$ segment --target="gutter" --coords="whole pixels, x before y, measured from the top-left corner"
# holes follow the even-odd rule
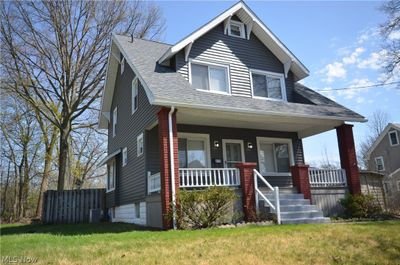
[[[177,229],[176,220],[176,199],[175,180],[175,176],[174,159],[174,155],[173,136],[172,119],[172,115],[175,111],[175,107],[171,106],[170,112],[168,114],[169,139],[170,167],[170,175],[171,181],[170,179],[171,185],[172,201],[173,221],[173,229],[175,230]]]
[[[324,116],[312,114],[298,114],[286,113],[274,111],[266,111],[250,109],[243,108],[227,107],[220,107],[212,105],[196,104],[181,103],[177,102],[161,100],[155,100],[150,103],[153,105],[165,106],[167,107],[176,106],[184,108],[201,109],[230,112],[247,114],[262,115],[271,115],[287,117],[304,118],[312,118],[328,120],[333,120],[346,122],[367,122],[368,120],[364,117],[360,115],[359,118],[344,116],[343,117],[326,115]],[[292,104],[297,104],[296,102]]]

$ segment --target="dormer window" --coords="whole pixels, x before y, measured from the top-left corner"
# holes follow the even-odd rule
[[[230,23],[228,30],[228,35],[236,37],[245,38],[245,30],[244,25],[242,22],[231,20]]]
[[[196,60],[190,60],[189,66],[190,76],[190,82],[195,89],[202,90],[217,93],[230,94],[229,77],[229,68],[227,65],[212,63],[201,62]]]

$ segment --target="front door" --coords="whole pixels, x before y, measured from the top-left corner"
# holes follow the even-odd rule
[[[224,168],[234,168],[236,163],[240,163],[245,161],[243,143],[243,141],[241,140],[222,139],[223,149]]]

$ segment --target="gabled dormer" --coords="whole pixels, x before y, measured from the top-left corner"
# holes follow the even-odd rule
[[[192,88],[202,91],[229,95],[251,97],[257,99],[288,101],[293,102],[294,83],[308,75],[308,70],[258,18],[243,2],[239,2],[220,15],[167,50],[159,60],[159,64],[173,66],[191,84]]]

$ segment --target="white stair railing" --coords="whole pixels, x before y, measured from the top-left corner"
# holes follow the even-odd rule
[[[259,210],[259,197],[257,196],[261,196],[264,200],[275,212],[277,216],[277,224],[281,224],[280,204],[279,193],[279,187],[272,187],[268,181],[255,169],[254,170],[254,182],[256,194],[255,198],[256,200],[256,207],[257,213]],[[273,191],[275,199],[275,205],[262,193],[258,187],[258,178],[272,191]]]

